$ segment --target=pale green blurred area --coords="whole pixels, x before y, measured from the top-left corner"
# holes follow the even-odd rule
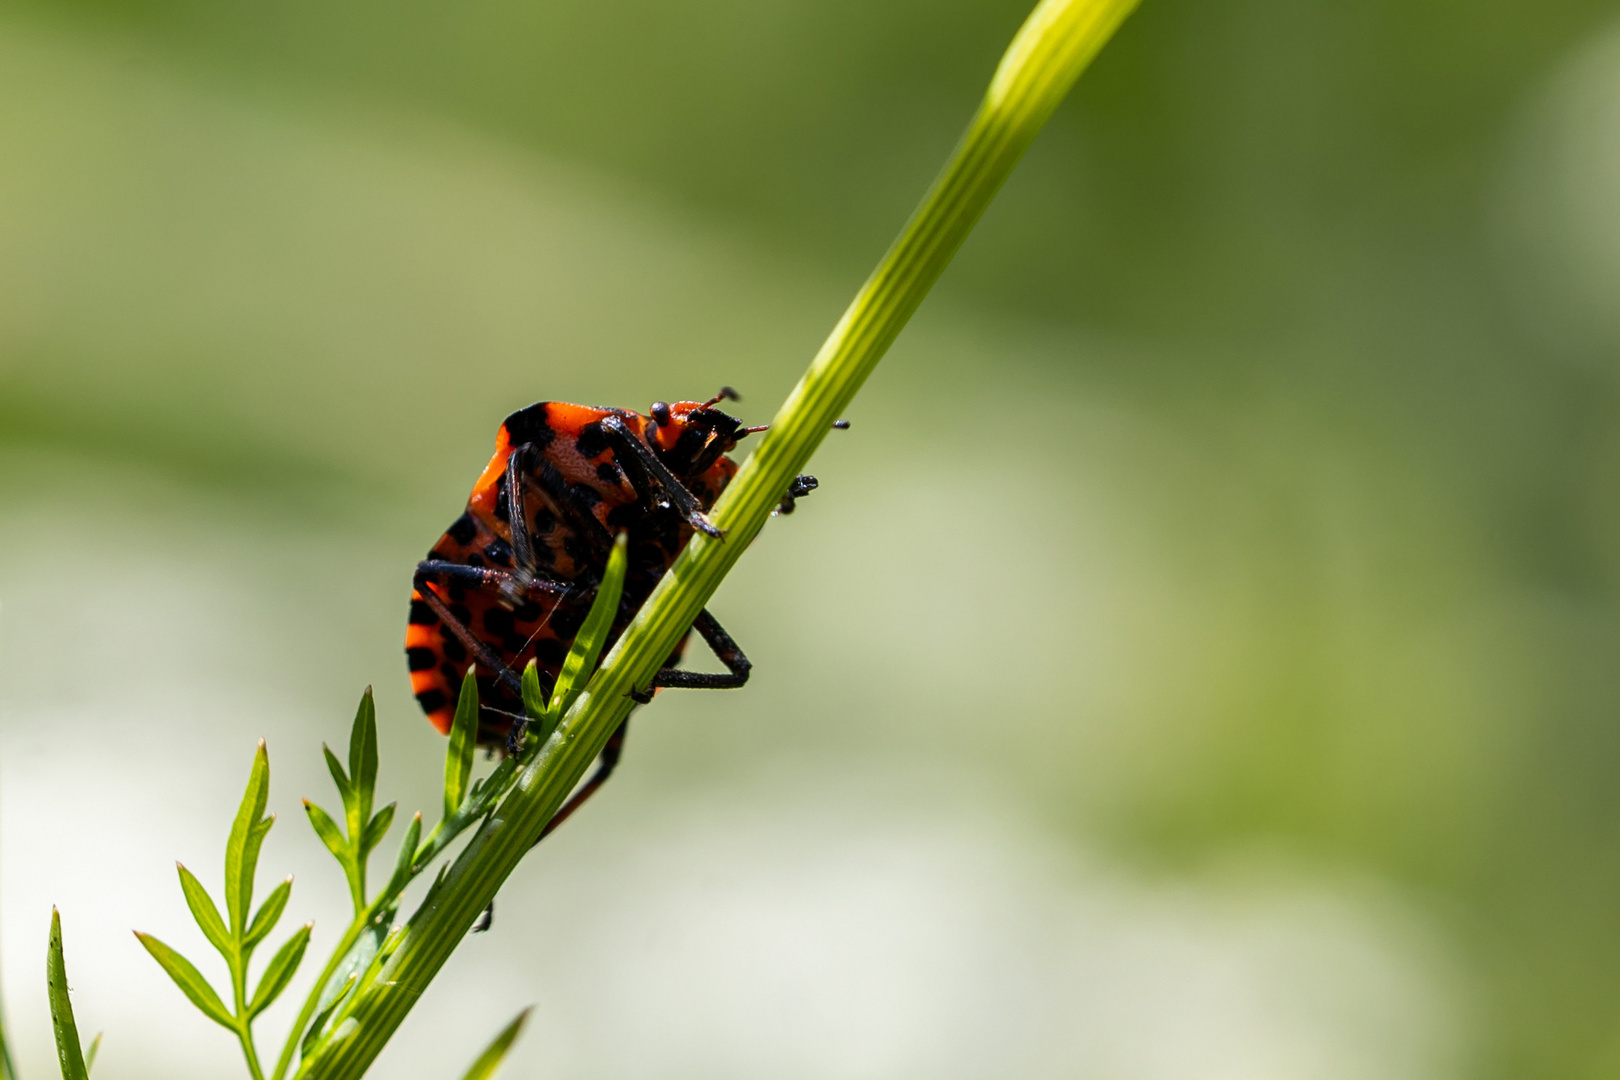
[[[743,692],[666,694],[637,717],[621,777],[513,878],[490,935],[468,942],[378,1069],[389,1076],[453,1077],[518,1007],[539,1004],[512,1076],[1593,1077],[1620,1066],[1620,9],[1587,0],[1395,3],[1147,0],[1046,132],[813,467],[823,488],[764,533],[713,604],[757,664]],[[50,1074],[41,967],[49,904],[61,904],[81,1028],[109,1030],[97,1078],[237,1075],[230,1040],[188,1009],[126,933],[137,925],[200,955],[167,861],[179,856],[209,881],[255,738],[270,739],[277,827],[263,874],[298,873],[292,913],[329,942],[343,914],[342,884],[300,819],[298,795],[332,803],[316,743],[340,741],[363,685],[379,694],[385,797],[431,811],[440,743],[410,702],[400,646],[411,565],[455,515],[507,411],[541,398],[636,406],[738,386],[749,421],[766,420],[944,158],[1024,7],[997,3],[209,3],[0,5],[0,678],[4,987],[29,1077]]]

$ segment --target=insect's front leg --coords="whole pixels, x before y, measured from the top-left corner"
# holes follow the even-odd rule
[[[622,469],[639,492],[666,500],[692,527],[714,538],[721,538],[724,533],[705,516],[701,502],[664,464],[651,449],[616,416],[611,416],[600,423]]]

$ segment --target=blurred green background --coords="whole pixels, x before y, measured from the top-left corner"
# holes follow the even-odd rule
[[[1620,1070],[1620,6],[1592,1],[1148,0],[1081,81],[814,465],[822,490],[764,534],[713,605],[758,665],[744,692],[668,694],[638,715],[621,778],[527,864],[504,892],[493,933],[467,943],[379,1067],[390,1076],[452,1076],[521,1004],[540,1004],[510,1075],[572,1077],[1600,1077]],[[542,398],[636,406],[738,386],[750,421],[766,420],[935,173],[1027,8],[1014,0],[316,2],[0,1],[0,678],[4,987],[29,1076],[51,1069],[40,966],[50,903],[62,905],[81,1026],[109,1031],[97,1077],[231,1076],[231,1043],[188,1008],[126,932],[138,925],[200,955],[166,860],[180,857],[211,881],[255,738],[269,738],[280,817],[262,873],[298,872],[294,916],[316,918],[318,947],[343,919],[344,888],[299,819],[298,795],[333,802],[315,744],[340,741],[362,686],[378,688],[385,797],[431,809],[440,743],[410,702],[400,644],[412,564],[456,514],[506,412]]]

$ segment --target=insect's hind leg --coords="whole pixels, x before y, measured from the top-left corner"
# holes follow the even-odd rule
[[[628,718],[620,723],[608,740],[599,756],[596,771],[567,801],[552,818],[535,842],[537,844],[556,829],[595,793],[611,776],[620,760],[627,733]]]
[[[670,667],[663,668],[655,676],[648,690],[639,692],[633,691],[630,696],[639,703],[645,704],[651,700],[651,689],[659,687],[703,689],[724,689],[741,688],[748,680],[753,665],[737,644],[710,613],[705,608],[693,622],[693,627],[727,669],[727,673],[692,672]]]

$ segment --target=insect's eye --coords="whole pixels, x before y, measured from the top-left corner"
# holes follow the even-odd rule
[[[666,403],[660,401],[652,404],[649,413],[654,423],[659,426],[667,426],[671,420],[670,406]]]

